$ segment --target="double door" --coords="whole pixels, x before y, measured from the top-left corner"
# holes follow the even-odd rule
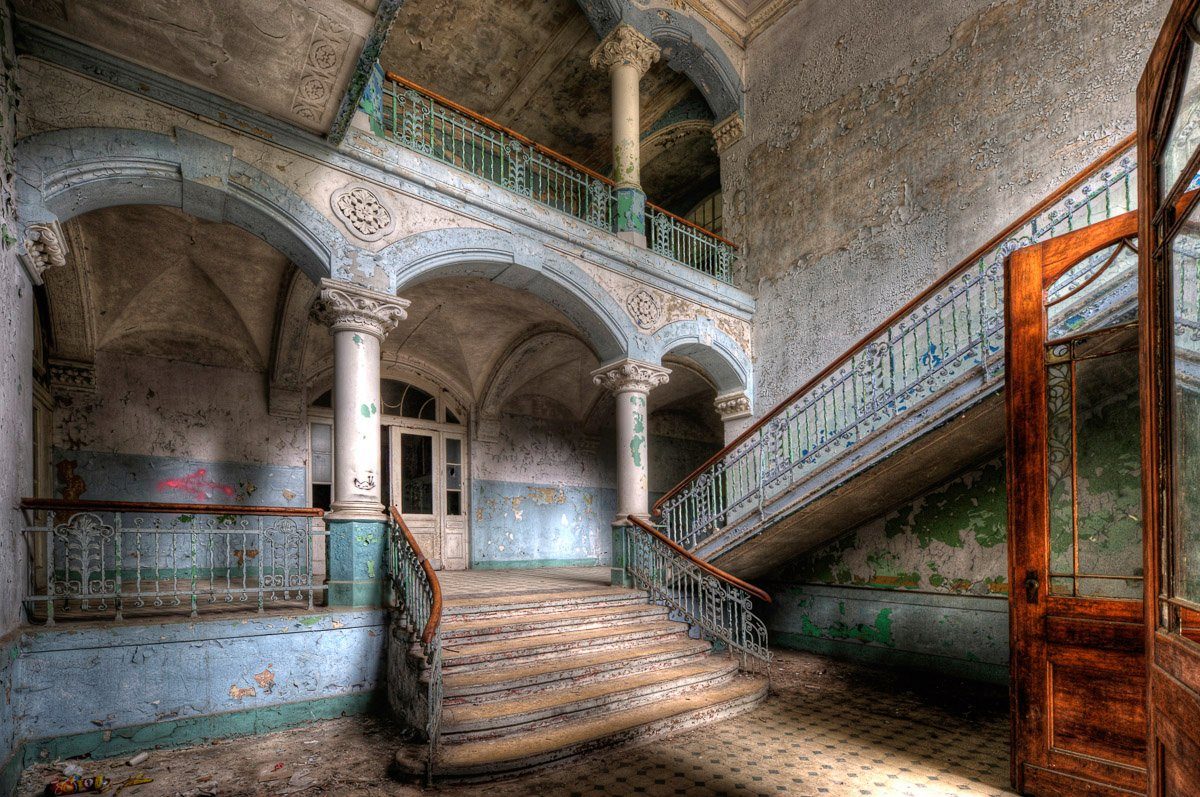
[[[422,550],[437,569],[462,570],[468,567],[469,558],[467,524],[468,503],[466,448],[462,434],[407,425],[387,426],[391,500],[399,509]]]

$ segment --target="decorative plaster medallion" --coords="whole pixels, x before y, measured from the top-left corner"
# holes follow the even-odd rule
[[[350,185],[331,194],[331,207],[337,217],[358,237],[365,241],[376,241],[390,234],[395,228],[395,217],[368,187],[361,185]]]
[[[26,254],[22,257],[35,283],[42,284],[42,275],[48,268],[64,266],[66,250],[62,231],[58,221],[44,223],[34,223],[27,226],[25,233],[25,242]]]
[[[626,301],[626,307],[632,319],[639,328],[649,330],[659,325],[662,317],[662,306],[660,301],[648,291],[642,288],[638,288],[629,294]]]
[[[741,116],[735,112],[716,124],[712,129],[718,155],[726,149],[741,140],[745,132],[745,125]]]
[[[620,24],[603,39],[591,56],[590,62],[593,68],[599,70],[611,70],[617,66],[628,65],[636,68],[640,76],[644,76],[651,65],[661,58],[661,48],[651,40],[628,24]]]
[[[325,115],[342,62],[343,54],[349,45],[349,30],[320,14],[309,44],[303,69],[292,104],[292,114],[318,124]]]
[[[592,374],[594,384],[612,392],[634,391],[647,394],[652,388],[667,383],[671,370],[655,365],[630,359],[626,359],[616,363],[596,369]]]

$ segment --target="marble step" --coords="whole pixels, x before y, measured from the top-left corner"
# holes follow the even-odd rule
[[[709,642],[684,637],[627,649],[592,651],[548,659],[537,660],[506,667],[455,668],[444,675],[444,705],[487,702],[525,693],[553,689],[570,689],[601,679],[612,678],[700,661],[712,650]]]
[[[603,627],[611,627],[653,619],[666,617],[667,611],[665,607],[647,604],[644,600],[640,603],[624,604],[601,604],[568,610],[552,611],[528,611],[516,617],[499,617],[488,615],[479,619],[463,620],[457,617],[448,618],[442,622],[442,639],[448,644],[463,642],[491,641],[554,631],[572,631]]]
[[[557,633],[526,635],[493,641],[473,642],[461,640],[451,640],[443,644],[443,668],[447,672],[455,668],[525,664],[537,659],[568,656],[585,650],[592,651],[632,648],[673,637],[685,637],[687,630],[686,624],[663,620],[653,620],[631,623],[610,628],[598,628]]]
[[[601,749],[645,743],[672,733],[750,710],[766,697],[768,684],[766,677],[739,675],[720,685],[696,689],[629,709],[581,717],[545,728],[459,744],[444,744],[439,747],[434,769],[434,781],[464,781],[486,779],[546,765]],[[405,745],[398,750],[393,765],[394,774],[408,779],[424,776],[427,747],[423,745]]]
[[[487,703],[444,707],[442,718],[442,744],[458,744],[549,727],[594,715],[626,710],[653,702],[665,700],[685,692],[730,681],[737,672],[737,664],[725,658],[709,657],[703,661],[600,680],[569,690],[549,690],[525,694]]]
[[[543,613],[558,611],[570,611],[588,607],[646,604],[648,594],[644,591],[610,587],[550,593],[528,593],[509,595],[469,596],[447,599],[443,605],[443,622],[454,620],[469,621],[483,619],[498,619],[510,617],[521,617],[532,611]]]

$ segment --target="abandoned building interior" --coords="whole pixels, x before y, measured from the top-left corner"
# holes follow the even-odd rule
[[[1200,796],[1200,57],[1199,0],[0,0],[0,325],[0,795],[118,791],[131,797],[261,794],[718,795]]]

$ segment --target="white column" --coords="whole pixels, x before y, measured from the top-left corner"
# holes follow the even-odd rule
[[[330,519],[380,520],[383,514],[381,499],[380,391],[379,382],[381,344],[386,334],[405,318],[408,301],[395,296],[368,290],[352,283],[323,279],[317,313],[329,325],[333,339],[335,380],[333,395],[335,451],[334,492]]]
[[[612,104],[613,176],[617,190],[617,234],[623,238],[645,246],[645,196],[640,183],[640,79],[661,55],[661,49],[651,40],[627,24],[620,24],[603,39],[591,56],[592,68],[607,70],[611,80]]]
[[[718,395],[714,400],[714,406],[723,423],[724,431],[724,441],[727,446],[750,426],[752,421],[752,412],[751,401],[744,391],[739,390]]]
[[[650,390],[667,382],[671,370],[652,364],[626,359],[600,368],[592,373],[594,383],[614,393],[616,401],[618,493],[618,513],[613,523],[626,524],[626,515],[649,517],[648,486],[648,425],[647,398]]]

